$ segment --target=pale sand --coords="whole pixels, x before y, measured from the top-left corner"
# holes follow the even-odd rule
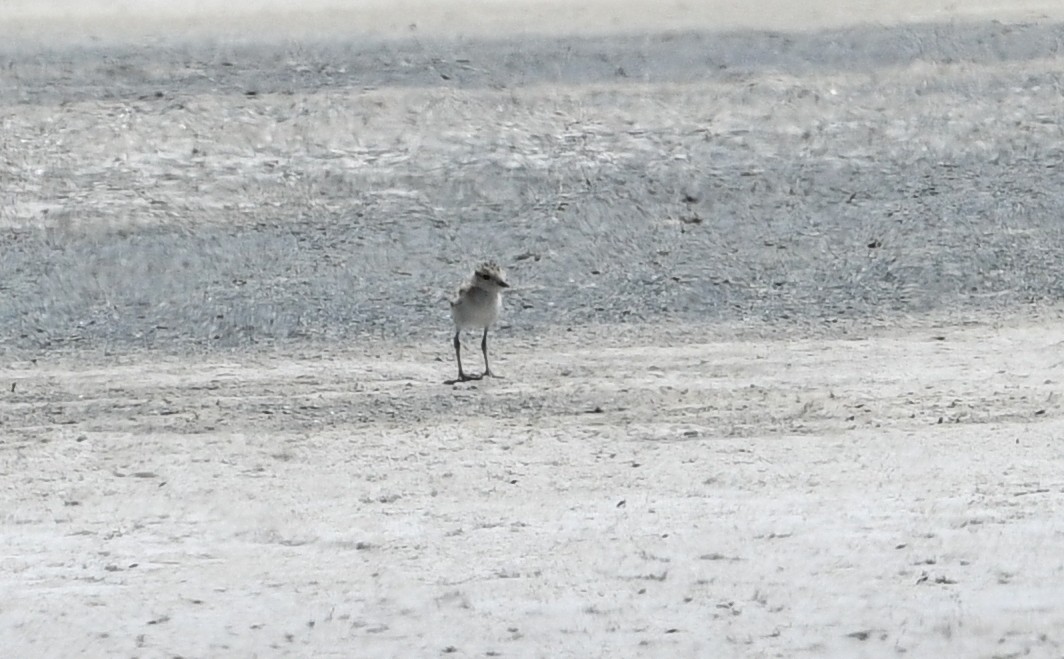
[[[575,332],[530,343],[500,336],[494,365],[507,378],[454,389],[438,384],[451,370],[445,345],[369,345],[363,350],[218,355],[200,360],[131,358],[108,365],[56,357],[2,368],[4,428],[0,640],[9,656],[426,656],[925,657],[1058,656],[1064,627],[1064,495],[1059,320],[988,326],[896,329],[855,340],[732,340],[713,337],[713,328],[690,327],[656,347],[654,333]]]

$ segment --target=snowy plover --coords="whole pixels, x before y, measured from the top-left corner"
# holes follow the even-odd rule
[[[471,280],[459,289],[457,296],[451,303],[451,314],[456,327],[453,343],[455,350],[458,369],[458,379],[446,381],[447,385],[462,381],[481,379],[486,376],[494,376],[489,367],[487,345],[488,328],[497,320],[501,305],[501,290],[510,286],[505,280],[502,269],[492,261],[478,266]],[[477,376],[470,376],[463,371],[460,352],[461,348],[460,336],[463,329],[473,329],[484,328],[481,345],[485,366],[484,374]]]

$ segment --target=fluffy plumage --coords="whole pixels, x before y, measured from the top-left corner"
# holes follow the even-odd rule
[[[493,262],[487,262],[478,267],[469,281],[459,289],[457,295],[451,302],[452,319],[458,329],[487,328],[497,320],[501,306],[501,290],[510,286],[505,282],[503,270]]]
[[[457,295],[451,302],[451,315],[456,327],[454,343],[458,368],[458,378],[454,382],[480,378],[493,375],[489,366],[487,350],[487,337],[488,329],[498,318],[501,307],[501,291],[509,287],[502,269],[495,262],[486,262],[477,267],[470,281],[459,289]],[[463,329],[480,329],[484,330],[481,345],[485,363],[485,370],[482,376],[468,376],[463,370],[461,362],[461,351],[460,334]]]

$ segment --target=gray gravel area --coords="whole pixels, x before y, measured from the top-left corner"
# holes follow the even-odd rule
[[[549,327],[643,322],[768,323],[807,333],[847,320],[952,311],[998,314],[1064,300],[1062,209],[1064,25],[987,23],[844,29],[797,34],[758,32],[444,41],[417,36],[391,41],[228,43],[197,41],[71,49],[7,43],[0,72],[0,343],[8,350],[90,346],[117,351],[146,348],[180,351],[278,341],[347,341],[362,335],[426,337],[447,332],[446,296],[482,257],[501,261],[515,285],[505,313],[509,331],[533,336]]]

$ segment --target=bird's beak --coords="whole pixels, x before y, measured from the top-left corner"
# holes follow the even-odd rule
[[[509,288],[510,286],[509,284],[504,281],[500,280],[498,280],[498,285],[501,287],[505,288]]]

